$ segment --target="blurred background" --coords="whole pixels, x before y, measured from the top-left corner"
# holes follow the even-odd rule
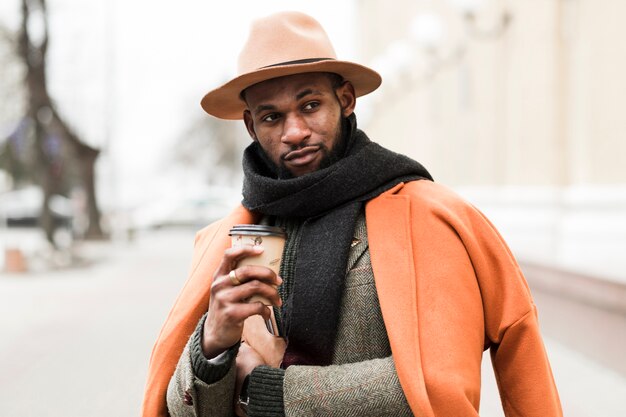
[[[626,115],[620,103],[626,92],[625,1],[618,0],[396,0],[229,2],[218,6],[197,0],[164,1],[130,0],[3,0],[0,4],[0,406],[0,416],[138,416],[151,346],[187,274],[195,231],[227,213],[240,200],[241,152],[249,141],[242,123],[211,119],[198,105],[204,93],[232,77],[250,20],[279,10],[294,9],[310,13],[326,27],[340,58],[367,64],[380,72],[384,83],[378,91],[357,101],[358,123],[374,141],[421,161],[438,181],[456,190],[486,213],[509,243],[531,286],[566,417],[626,416]],[[481,416],[503,416],[489,362],[486,354]]]

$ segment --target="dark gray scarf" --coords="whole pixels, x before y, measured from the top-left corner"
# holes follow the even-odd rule
[[[369,140],[366,134],[356,128],[356,119],[353,115],[344,120],[345,153],[342,159],[328,167],[296,178],[280,179],[276,178],[276,168],[269,161],[257,141],[253,143],[244,151],[243,167],[244,171],[243,204],[247,209],[271,216],[303,218],[302,235],[297,254],[293,291],[284,306],[283,334],[287,336],[288,344],[283,366],[294,364],[327,365],[331,363],[337,327],[347,261],[357,217],[364,203],[400,183],[418,179],[433,179],[421,164],[407,157],[388,150]]]

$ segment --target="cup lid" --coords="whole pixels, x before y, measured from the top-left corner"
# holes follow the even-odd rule
[[[280,227],[263,225],[245,224],[241,224],[239,225],[234,225],[231,229],[229,233],[230,236],[235,235],[246,235],[269,236],[276,236],[286,238],[286,233],[284,229]]]

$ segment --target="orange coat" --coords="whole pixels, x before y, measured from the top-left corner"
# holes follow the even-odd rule
[[[411,409],[416,416],[439,417],[477,416],[480,395],[482,351],[489,348],[506,416],[542,417],[563,416],[558,396],[539,331],[536,312],[528,287],[516,262],[499,234],[481,213],[441,185],[428,181],[416,181],[397,186],[366,204],[366,221],[372,266],[381,307],[399,379]],[[168,317],[153,350],[143,405],[143,417],[167,416],[165,397],[167,386],[186,342],[208,305],[210,281],[224,250],[231,244],[227,233],[233,224],[256,222],[255,215],[240,206],[226,218],[202,230],[197,236],[190,276]]]

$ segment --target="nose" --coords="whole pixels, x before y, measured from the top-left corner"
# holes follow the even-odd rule
[[[311,131],[306,121],[301,115],[295,114],[285,115],[283,127],[283,133],[281,137],[281,142],[293,146],[297,146],[307,139],[311,135]]]

